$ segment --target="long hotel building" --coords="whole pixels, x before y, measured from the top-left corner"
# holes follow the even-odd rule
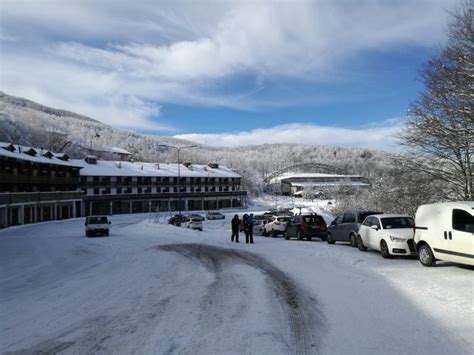
[[[187,163],[179,164],[158,164],[152,163],[98,160],[95,156],[89,156],[84,159],[71,159],[65,154],[57,154],[41,149],[0,143],[0,228],[20,224],[101,214],[115,214],[172,211],[211,210],[215,209],[246,206],[246,192],[241,189],[241,176],[232,170],[218,164],[196,165]]]

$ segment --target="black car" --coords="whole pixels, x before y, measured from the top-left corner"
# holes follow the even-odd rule
[[[357,235],[360,225],[365,219],[367,216],[372,215],[382,214],[384,212],[378,212],[363,210],[351,210],[338,214],[336,217],[331,223],[329,227],[329,233],[327,241],[329,244],[333,244],[337,241],[345,242],[349,242],[353,247],[357,247]]]
[[[322,216],[315,214],[308,214],[304,215],[298,215],[293,218],[287,225],[284,235],[285,239],[289,239],[294,237],[300,240],[305,239],[310,240],[315,237],[320,239],[324,241],[327,239],[327,226]]]
[[[168,223],[176,226],[180,226],[182,222],[183,223],[186,217],[187,216],[178,214],[173,216],[168,220]]]

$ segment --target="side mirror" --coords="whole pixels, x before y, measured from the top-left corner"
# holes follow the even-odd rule
[[[87,224],[89,223],[85,222],[85,226],[89,225]]]
[[[371,228],[374,230],[378,231],[379,229],[380,228],[376,225],[372,225]]]

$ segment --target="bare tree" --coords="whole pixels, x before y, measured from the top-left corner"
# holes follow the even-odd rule
[[[457,11],[452,14],[447,45],[424,66],[421,72],[421,76],[425,86],[425,90],[418,99],[412,104],[408,113],[406,125],[400,136],[402,145],[408,148],[409,157],[405,163],[413,171],[418,171],[428,174],[434,179],[443,181],[447,198],[474,200],[473,185],[474,119],[473,114],[474,91],[473,28],[473,7],[467,1]]]

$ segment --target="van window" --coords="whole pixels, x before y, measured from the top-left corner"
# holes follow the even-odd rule
[[[454,209],[453,211],[452,218],[452,228],[455,230],[472,233],[474,233],[474,216],[473,216],[469,213],[463,210],[458,209]]]
[[[342,213],[341,215],[339,215],[335,218],[334,222],[335,224],[339,224],[343,222],[342,221],[344,216]]]
[[[352,213],[346,213],[344,216],[343,223],[355,223],[356,221],[355,215]]]

